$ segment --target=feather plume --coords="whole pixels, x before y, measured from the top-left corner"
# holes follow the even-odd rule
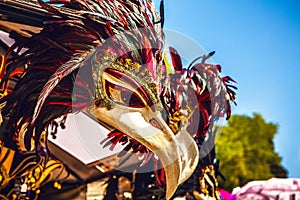
[[[78,54],[73,56],[72,59],[67,62],[58,68],[55,72],[49,79],[46,83],[41,92],[38,98],[37,103],[34,110],[33,115],[31,122],[32,127],[33,126],[37,118],[46,99],[62,79],[81,67],[86,58],[86,56],[90,54],[87,53],[83,54]]]

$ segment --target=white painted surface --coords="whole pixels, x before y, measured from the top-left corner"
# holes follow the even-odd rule
[[[49,136],[49,140],[63,149],[81,161],[85,164],[89,164],[107,157],[120,152],[124,147],[120,145],[116,145],[115,149],[113,151],[109,150],[109,146],[105,148],[100,143],[105,139],[107,135],[110,131],[105,128],[84,114],[80,113],[78,114],[69,114],[67,120],[66,125],[66,129],[61,129],[60,127],[56,140]]]

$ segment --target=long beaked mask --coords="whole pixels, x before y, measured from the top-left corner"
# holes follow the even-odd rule
[[[86,112],[95,119],[124,134],[140,143],[142,147],[156,154],[162,163],[166,173],[166,198],[170,199],[179,185],[189,178],[197,167],[200,155],[197,145],[194,140],[208,135],[212,131],[209,126],[216,116],[230,114],[229,99],[234,101],[235,95],[225,84],[232,80],[228,77],[224,79],[219,77],[220,67],[216,65],[209,65],[202,62],[185,69],[181,65],[180,57],[173,50],[172,55],[173,67],[170,67],[163,55],[163,35],[158,17],[151,1],[66,1],[70,8],[78,8],[71,12],[67,9],[56,8],[42,1],[38,0],[43,9],[56,16],[43,24],[43,28],[40,33],[34,34],[30,39],[14,33],[10,35],[17,40],[5,57],[0,69],[1,88],[0,106],[4,116],[8,121],[6,128],[14,137],[19,152],[37,150],[42,132],[47,140],[49,126],[55,125],[55,119],[73,112]],[[210,101],[214,97],[218,97],[221,103]]]
[[[179,185],[188,179],[196,168],[199,158],[199,150],[193,138],[184,127],[174,133],[162,115],[163,107],[162,103],[160,99],[162,74],[161,69],[161,60],[155,57],[153,51],[160,51],[161,47],[151,47],[148,38],[143,38],[140,44],[134,46],[142,46],[145,48],[137,50],[131,46],[127,48],[128,52],[119,52],[110,49],[111,43],[108,41],[92,53],[84,63],[93,67],[93,80],[95,83],[96,92],[94,102],[87,110],[89,115],[134,139],[157,156],[161,162],[165,171],[166,181],[166,198],[170,199]],[[121,43],[119,36],[111,39],[115,42],[117,40]],[[84,72],[79,70],[79,77]],[[123,39],[128,34],[124,34],[121,38]],[[76,86],[73,91],[76,93]],[[124,50],[124,43],[122,47]]]

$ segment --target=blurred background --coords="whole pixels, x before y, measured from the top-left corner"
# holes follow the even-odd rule
[[[222,65],[222,75],[229,75],[238,82],[237,100],[238,106],[233,108],[233,116],[218,141],[218,154],[220,158],[220,170],[234,187],[251,180],[264,179],[274,177],[286,177],[300,178],[300,147],[299,143],[300,133],[298,129],[300,105],[299,73],[300,53],[300,2],[296,0],[259,0],[245,1],[233,0],[229,1],[219,0],[195,0],[183,1],[175,0],[171,1],[165,1],[165,28],[172,29],[187,35],[205,48],[207,52],[217,51],[213,58],[214,62]],[[159,6],[159,0],[155,1]],[[226,188],[230,189],[227,183]],[[229,173],[233,176],[228,177]]]

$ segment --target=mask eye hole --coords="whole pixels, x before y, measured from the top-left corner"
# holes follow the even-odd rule
[[[107,95],[115,102],[126,106],[136,108],[140,108],[145,107],[144,103],[143,102],[136,93],[125,87],[108,82],[110,81],[105,81],[105,87]]]
[[[138,108],[146,107],[150,108],[153,104],[148,95],[149,95],[139,83],[132,77],[131,77],[124,73],[117,70],[110,68],[106,68],[102,75],[102,81],[103,87],[107,97],[113,101],[119,104],[121,104],[129,107]]]

